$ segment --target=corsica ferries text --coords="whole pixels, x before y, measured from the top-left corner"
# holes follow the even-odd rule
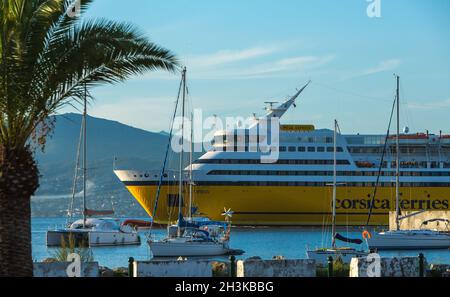
[[[416,210],[426,209],[433,210],[449,210],[449,201],[444,199],[442,200],[437,199],[433,200],[403,199],[400,202],[400,208],[402,209],[409,210],[407,209]],[[370,209],[372,201],[372,199],[336,199],[336,208],[345,210]],[[388,210],[394,209],[395,201],[388,199],[375,199],[373,202],[373,209]]]

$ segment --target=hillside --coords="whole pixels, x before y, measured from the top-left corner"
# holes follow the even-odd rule
[[[116,168],[125,169],[155,170],[161,168],[168,139],[168,134],[164,132],[155,133],[136,128],[114,121],[92,117],[87,118],[88,167],[88,201],[91,208],[95,207],[103,209],[110,209],[113,202],[117,214],[124,216],[141,216],[145,214],[114,174],[113,169],[114,158]],[[48,139],[44,154],[39,150],[36,154],[41,176],[39,189],[32,201],[32,210],[33,216],[60,216],[65,214],[71,194],[80,129],[82,118],[79,114],[70,113],[56,116],[55,128],[52,134]],[[169,167],[173,167],[177,164],[175,154],[171,153],[172,158]],[[80,181],[77,185],[77,192],[81,192],[81,174]],[[77,206],[80,207],[81,199],[77,198]]]

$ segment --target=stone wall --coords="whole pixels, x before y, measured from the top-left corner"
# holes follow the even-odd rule
[[[246,260],[241,260],[237,261],[237,276],[240,277],[316,277],[316,266],[314,260],[304,259],[282,260],[271,260],[250,259]]]
[[[400,229],[420,229],[422,222],[431,219],[437,218],[441,218],[450,220],[450,211],[427,211],[420,214],[404,219],[400,221]],[[425,229],[433,229],[441,231],[448,231],[450,230],[445,228],[447,228],[446,223],[442,222],[434,222],[422,227]],[[395,230],[395,211],[391,211],[389,215],[389,224],[390,230]],[[406,212],[402,212],[402,215],[406,215],[414,213],[410,211]],[[450,228],[450,225],[447,227]]]
[[[368,259],[364,257],[360,258],[352,258],[350,265],[350,277],[420,277],[420,265],[418,257],[409,257],[379,258],[379,269],[377,269],[374,259]],[[427,264],[424,258],[423,274],[425,276]]]
[[[35,262],[33,265],[33,271],[34,277],[68,277],[67,270],[68,266],[72,263],[68,262],[60,262],[46,263]],[[81,263],[80,276],[83,277],[99,277],[99,266],[97,262],[92,262],[90,263]]]
[[[212,277],[212,261],[202,260],[189,260],[183,261],[172,260],[168,261],[135,261],[133,264],[133,276],[136,277]]]

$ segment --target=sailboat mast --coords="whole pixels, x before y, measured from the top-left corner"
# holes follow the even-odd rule
[[[179,172],[179,189],[178,208],[178,212],[179,216],[178,217],[180,218],[182,210],[182,206],[183,202],[182,200],[183,194],[183,160],[184,138],[184,126],[185,108],[186,86],[186,66],[183,70],[182,78],[183,84],[182,106],[182,110],[181,139],[180,145],[181,145],[180,157]],[[179,238],[181,235],[181,230],[180,221],[178,224],[177,234]]]
[[[399,85],[400,77],[396,75],[397,85],[396,93],[397,115],[397,127],[396,148],[396,214],[395,218],[396,222],[396,229],[400,231],[399,213],[400,215],[400,185],[399,181],[400,171],[400,164],[399,160],[400,148],[399,142],[400,128],[400,102],[399,104],[400,98]]]
[[[193,172],[192,170],[193,158],[193,115],[191,112],[191,122],[190,141],[190,152],[189,159],[190,157],[189,176],[189,211],[188,209],[189,218],[192,219],[192,196],[193,180],[192,176]]]
[[[74,203],[76,194],[76,190],[78,178],[80,162],[81,147],[83,135],[83,124],[84,120],[82,118],[82,124],[80,127],[80,131],[78,140],[77,151],[76,162],[74,171],[74,175],[72,187],[72,195],[69,208],[68,214],[67,225],[72,224],[73,214]]]
[[[87,119],[87,88],[85,83],[84,88],[84,101],[83,122],[83,228],[87,227],[86,226],[86,191],[87,171],[87,133],[86,129],[87,125],[86,123]]]
[[[335,120],[334,123],[334,134],[333,138],[334,142],[333,159],[333,187],[332,208],[332,247],[335,248],[336,244],[335,238],[336,228],[336,194],[337,182],[336,178],[337,174],[337,159],[336,155],[337,149],[337,120]]]

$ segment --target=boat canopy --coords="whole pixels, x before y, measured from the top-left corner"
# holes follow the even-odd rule
[[[335,238],[339,240],[344,242],[358,244],[362,244],[363,241],[360,239],[351,239],[343,236],[338,233],[336,233],[335,236]]]
[[[119,226],[118,220],[112,219],[105,219],[87,218],[85,224],[84,224],[83,219],[78,220],[73,223],[70,227],[72,229],[82,229],[84,225],[86,229],[97,230],[119,230],[120,228],[120,224]]]
[[[190,228],[199,228],[202,226],[218,225],[224,227],[225,229],[227,228],[227,224],[223,222],[207,220],[195,221],[186,221],[181,213],[179,215],[178,221],[178,225],[179,227]]]

